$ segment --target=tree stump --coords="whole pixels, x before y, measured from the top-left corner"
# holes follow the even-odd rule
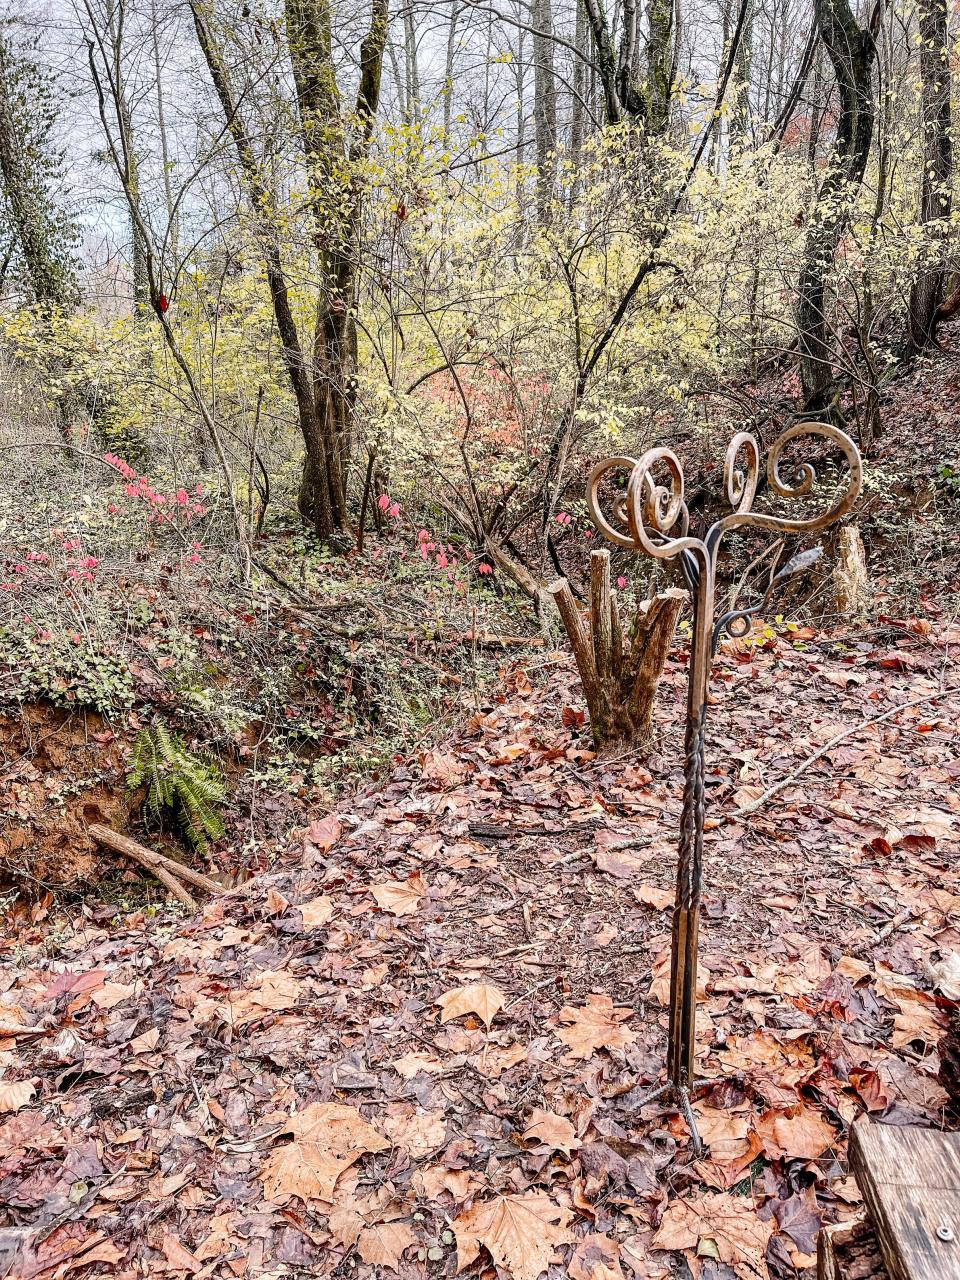
[[[616,592],[611,589],[610,554],[606,549],[591,552],[590,619],[586,626],[566,578],[557,580],[549,588],[571,642],[586,700],[595,744],[600,750],[645,745],[652,737],[654,700],[680,611],[688,593],[672,587],[638,606],[627,638],[621,627]]]
[[[860,533],[854,525],[848,525],[840,529],[836,562],[833,572],[833,600],[836,611],[843,615],[855,614],[865,605],[869,591],[869,578],[863,542]]]

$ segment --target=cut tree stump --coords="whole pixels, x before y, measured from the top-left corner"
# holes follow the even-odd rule
[[[933,1130],[876,1124],[862,1118],[853,1126],[850,1142],[850,1167],[862,1193],[890,1280],[960,1280],[960,1135]]]
[[[646,744],[652,736],[654,699],[686,592],[672,587],[640,605],[632,623],[628,640],[621,627],[616,592],[611,589],[610,552],[596,549],[590,556],[590,623],[586,625],[566,579],[559,579],[549,587],[570,641],[585,694],[595,744],[602,749]]]

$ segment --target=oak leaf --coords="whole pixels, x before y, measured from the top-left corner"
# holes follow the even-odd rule
[[[568,1057],[588,1059],[599,1048],[623,1048],[635,1039],[635,1034],[621,1024],[632,1015],[632,1009],[615,1009],[611,998],[607,995],[589,994],[585,1007],[565,1006],[560,1010],[559,1018],[564,1025],[555,1032],[559,1039],[568,1046]]]
[[[487,1248],[497,1265],[508,1271],[515,1280],[536,1280],[554,1259],[556,1248],[574,1238],[566,1228],[572,1212],[554,1203],[544,1192],[532,1191],[519,1195],[507,1195],[475,1205],[456,1219],[453,1224],[458,1249],[458,1270],[462,1270],[478,1256],[481,1245]]]
[[[266,1198],[275,1204],[284,1204],[295,1194],[306,1202],[310,1199],[331,1200],[338,1178],[364,1154],[379,1152],[390,1145],[387,1139],[369,1124],[355,1108],[335,1103],[312,1104],[293,1117],[283,1132],[292,1136],[293,1142],[275,1149],[264,1163],[260,1174]]]
[[[489,1028],[498,1011],[504,1007],[505,997],[499,989],[489,984],[471,984],[444,992],[437,1000],[441,1008],[441,1023],[472,1013],[477,1014]]]

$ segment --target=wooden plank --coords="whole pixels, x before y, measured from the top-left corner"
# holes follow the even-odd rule
[[[850,1165],[866,1203],[891,1280],[960,1280],[960,1134],[945,1134],[935,1130],[880,1125],[861,1118],[853,1127],[850,1144]]]
[[[827,1225],[818,1234],[817,1267],[817,1280],[890,1280],[881,1258],[874,1230],[862,1209],[857,1216],[842,1223]]]

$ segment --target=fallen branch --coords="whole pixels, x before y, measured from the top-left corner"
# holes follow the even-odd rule
[[[149,849],[130,838],[100,824],[91,824],[88,828],[89,834],[97,843],[123,854],[148,870],[184,905],[193,910],[198,905],[180,881],[185,881],[209,893],[215,894],[221,892],[222,886],[210,878],[164,855]]]
[[[755,812],[771,799],[790,786],[815,763],[842,741],[863,729],[887,720],[907,709],[932,702],[954,691],[947,689],[942,689],[936,693],[903,703],[889,709],[880,715],[862,721],[849,727],[833,737],[780,781],[769,788],[757,799],[729,814],[721,816],[720,822],[730,822]]]

